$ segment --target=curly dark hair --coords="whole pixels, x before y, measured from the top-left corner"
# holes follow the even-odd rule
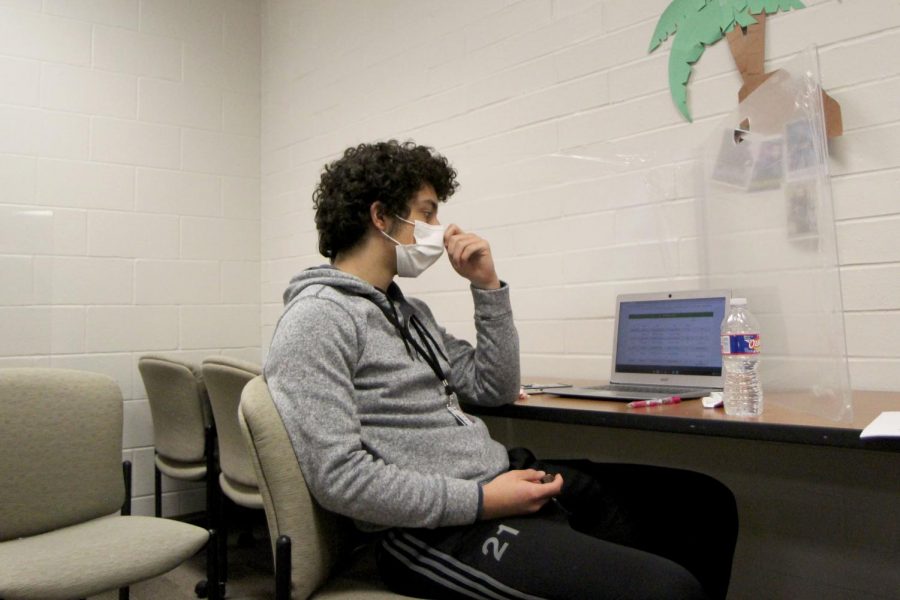
[[[312,196],[321,254],[331,259],[358,243],[366,233],[370,220],[370,206],[377,200],[384,205],[387,214],[403,217],[409,216],[409,200],[426,184],[431,184],[440,202],[446,201],[457,190],[456,172],[447,159],[429,147],[417,145],[410,141],[402,143],[391,140],[348,148],[341,157],[325,167]]]

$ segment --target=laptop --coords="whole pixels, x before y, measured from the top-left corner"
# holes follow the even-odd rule
[[[730,290],[701,290],[618,295],[616,305],[611,377],[608,385],[546,389],[546,393],[567,397],[625,401],[658,399],[676,396],[682,399],[698,398],[723,388],[720,328],[730,300]]]

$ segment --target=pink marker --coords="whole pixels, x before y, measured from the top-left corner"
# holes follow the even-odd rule
[[[671,396],[673,397],[659,398],[629,402],[627,405],[628,408],[638,408],[662,405],[675,404],[682,402],[680,396]]]

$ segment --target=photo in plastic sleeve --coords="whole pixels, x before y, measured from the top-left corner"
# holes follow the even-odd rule
[[[815,170],[820,164],[819,156],[815,146],[815,132],[811,122],[803,119],[799,119],[785,124],[785,162],[788,180],[805,179],[812,176],[811,171]]]
[[[817,193],[816,180],[806,180],[787,183],[784,188],[785,204],[787,208],[787,233],[789,239],[807,242],[818,240],[817,207]]]
[[[753,162],[752,144],[745,137],[746,132],[727,130],[723,133],[723,137],[711,176],[712,179],[721,183],[742,189],[747,190]]]
[[[754,144],[754,160],[752,172],[749,183],[749,189],[755,191],[773,189],[780,187],[784,178],[784,141],[782,136],[763,139]]]

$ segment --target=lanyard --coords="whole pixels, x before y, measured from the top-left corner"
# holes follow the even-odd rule
[[[447,379],[436,355],[432,343],[440,352],[440,349],[433,338],[427,330],[421,323],[415,314],[411,314],[409,318],[409,322],[417,332],[425,347],[427,355],[421,348],[410,333],[409,340],[414,347],[423,359],[431,368],[444,387],[445,394],[449,397],[455,393],[455,391]]]
[[[469,426],[475,424],[462,410],[459,406],[458,399],[453,388],[446,378],[435,353],[434,348],[441,352],[436,342],[424,326],[413,313],[408,320],[416,330],[425,346],[427,353],[427,357],[410,334],[410,341],[426,362],[432,369],[444,387],[446,398],[446,407],[448,411],[460,425]]]
[[[443,370],[438,359],[438,353],[446,360],[448,360],[434,338],[420,321],[410,305],[406,302],[398,288],[393,283],[387,294],[391,310],[373,301],[381,310],[385,316],[398,332],[406,345],[408,352],[410,345],[422,359],[432,370],[443,387],[446,398],[446,408],[460,425],[470,426],[475,423],[458,407],[458,400],[454,389]],[[403,320],[402,323],[392,302],[396,298]],[[419,339],[412,335],[410,326],[414,329]]]

